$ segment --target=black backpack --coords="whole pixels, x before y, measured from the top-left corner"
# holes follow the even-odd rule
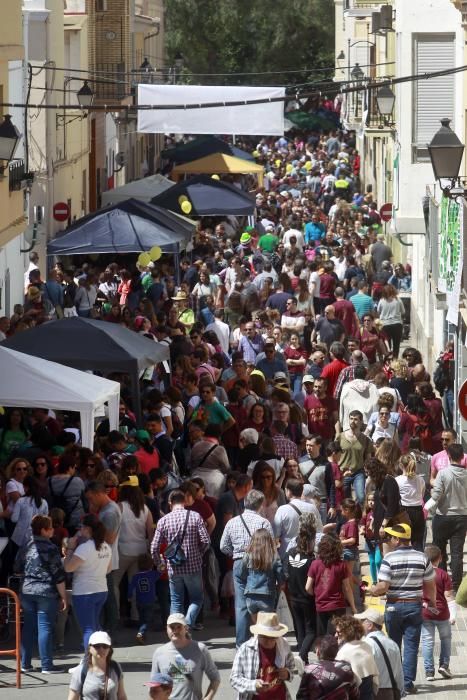
[[[70,517],[82,499],[82,494],[80,494],[74,503],[70,506],[67,502],[65,495],[68,488],[69,487],[74,476],[72,474],[67,481],[63,490],[59,493],[54,493],[52,485],[52,479],[50,476],[48,480],[50,498],[49,496],[49,504],[51,508],[58,508],[64,511],[65,515],[65,526],[68,525]]]

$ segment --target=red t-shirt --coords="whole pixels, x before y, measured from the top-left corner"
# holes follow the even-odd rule
[[[339,536],[341,540],[346,539],[355,538],[355,544],[351,545],[347,544],[343,546],[346,547],[344,548],[354,550],[358,552],[358,545],[359,539],[358,524],[356,520],[349,520],[342,525]]]
[[[349,577],[348,570],[346,564],[342,561],[332,564],[327,568],[321,559],[316,559],[310,566],[307,576],[312,578],[314,582],[314,592],[316,608],[317,612],[326,612],[338,609],[345,608],[347,604],[343,591],[342,582]]]
[[[340,299],[333,303],[335,311],[335,316],[343,325],[348,336],[353,336],[356,329],[355,309],[353,305],[350,301],[344,299]]]
[[[338,481],[342,482],[343,478],[339,465],[333,462],[331,464],[334,482]],[[343,492],[343,487],[342,485],[339,487],[335,486],[335,498],[336,508],[339,508],[342,501],[344,497]]]
[[[265,682],[270,683],[271,687],[263,691],[256,693],[253,697],[259,700],[286,700],[286,690],[284,681],[278,678],[278,669],[275,662],[276,652],[276,648],[269,649],[263,648],[259,643],[258,647],[259,653],[259,667],[258,678]]]
[[[187,510],[193,511],[198,513],[202,518],[205,523],[213,513],[213,512],[209,504],[204,500],[196,499],[191,506],[187,506]]]
[[[435,568],[436,603],[436,607],[439,614],[436,615],[430,612],[427,608],[423,607],[423,619],[432,620],[437,620],[441,621],[448,620],[450,616],[448,604],[444,594],[448,591],[452,590],[452,584],[451,579],[447,572],[439,568]],[[429,604],[429,599],[424,596],[423,598],[423,602]]]
[[[285,359],[298,360],[304,358],[306,361],[307,357],[307,353],[303,348],[299,348],[295,349],[289,346],[287,346],[284,350],[283,354]],[[290,375],[295,376],[303,373],[305,365],[288,365],[288,370]]]
[[[324,367],[320,377],[327,380],[327,392],[328,396],[333,396],[335,387],[340,373],[344,368],[348,366],[348,363],[341,360],[335,359]]]
[[[160,464],[159,454],[156,448],[151,455],[142,448],[141,448],[135,452],[134,455],[137,459],[140,467],[140,471],[145,474],[149,474],[152,469],[159,468]]]
[[[328,396],[320,398],[313,394],[310,394],[304,400],[304,407],[308,417],[308,427],[310,434],[317,434],[321,435],[323,439],[328,440],[334,437],[333,414],[336,404],[334,399]]]
[[[336,281],[334,276],[328,273],[323,273],[320,277],[320,295],[319,295],[321,299],[334,299],[334,291],[336,287]]]

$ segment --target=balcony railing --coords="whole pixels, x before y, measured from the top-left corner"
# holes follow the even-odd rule
[[[9,163],[8,167],[9,177],[9,191],[18,191],[26,188],[30,184],[31,184],[34,178],[34,174],[26,171],[24,161],[23,159],[15,159]]]
[[[95,66],[96,73],[98,74],[98,81],[94,83],[96,90],[96,99],[109,101],[114,100],[121,100],[130,95],[131,86],[131,82],[128,78],[125,63],[96,63]]]

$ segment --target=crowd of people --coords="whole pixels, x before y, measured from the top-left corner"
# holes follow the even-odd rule
[[[25,275],[25,303],[0,320],[0,339],[49,320],[77,315],[121,325],[169,348],[171,361],[146,369],[141,378],[143,424],[138,424],[127,377],[120,376],[119,430],[110,430],[107,418],[97,423],[94,450],[80,447],[78,417],[41,409],[5,409],[0,418],[0,522],[8,541],[1,560],[2,583],[10,585],[20,576],[24,617],[21,664],[24,672],[31,672],[34,643],[38,640],[42,674],[57,672],[54,657],[64,649],[70,611],[81,628],[84,659],[72,672],[69,700],[97,700],[103,690],[109,699],[126,700],[121,668],[112,658],[111,637],[125,620],[137,621],[136,643],[145,644],[155,626],[167,630],[169,641],[155,651],[149,690],[152,700],[170,697],[213,700],[221,679],[206,645],[192,639],[205,624],[207,607],[234,627],[237,651],[229,681],[241,700],[283,700],[295,668],[303,673],[298,698],[390,698],[415,692],[417,654],[422,645],[426,679],[435,681],[434,638],[437,628],[441,641],[439,676],[449,679],[450,639],[456,613],[455,594],[463,579],[463,548],[467,526],[467,461],[452,425],[453,353],[448,343],[431,378],[419,349],[400,346],[408,331],[411,281],[409,266],[393,261],[371,188],[363,193],[354,133],[311,134],[293,139],[263,139],[253,146],[256,159],[265,166],[265,186],[256,189],[254,226],[232,218],[199,221],[190,255],[176,269],[170,255],[146,266],[88,261],[74,267],[57,263],[44,282],[36,252]],[[289,626],[281,621],[281,609],[290,611],[298,651],[294,657],[285,638]],[[364,603],[367,595],[385,596],[385,617]],[[370,588],[361,580],[361,547],[368,552]],[[426,518],[432,512],[432,544],[427,544]],[[208,691],[202,692],[203,673],[209,678]],[[449,543],[451,578],[447,572]]]

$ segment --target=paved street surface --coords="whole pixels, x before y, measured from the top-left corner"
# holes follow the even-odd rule
[[[416,683],[420,700],[434,699],[438,700],[467,700],[467,609],[458,608],[457,622],[453,628],[452,654],[450,667],[454,676],[452,680],[446,680],[440,677],[434,682],[424,682],[423,662],[420,656]],[[124,628],[114,636],[116,650],[113,656],[121,663],[125,677],[125,684],[129,700],[146,696],[146,689],[141,685],[149,679],[152,655],[157,646],[166,642],[166,636],[161,631],[153,632],[148,636],[148,643],[142,647],[135,641],[136,629]],[[37,700],[37,691],[41,689],[41,700],[57,700],[66,698],[69,679],[68,668],[77,664],[80,658],[78,647],[79,637],[76,630],[72,630],[68,643],[76,645],[74,650],[67,647],[64,653],[55,657],[55,663],[64,669],[63,675],[43,676],[39,673],[22,674],[22,689],[20,693],[22,700]],[[207,644],[221,673],[221,686],[217,697],[223,700],[233,700],[236,696],[228,681],[235,652],[234,628],[227,625],[225,620],[210,617],[208,613],[205,631],[194,633],[194,638]],[[0,689],[2,683],[14,683],[14,660],[0,656]],[[368,572],[366,554],[362,549],[361,554],[363,576]],[[299,682],[297,676],[291,685],[291,697],[295,697]],[[435,664],[439,653],[439,640],[435,645]],[[15,688],[6,691],[5,697],[13,697]],[[294,636],[289,634],[288,638],[294,650]],[[467,559],[464,551],[464,571],[467,571]],[[378,605],[379,601],[371,600],[370,605]],[[33,660],[34,667],[38,666],[40,662]]]

